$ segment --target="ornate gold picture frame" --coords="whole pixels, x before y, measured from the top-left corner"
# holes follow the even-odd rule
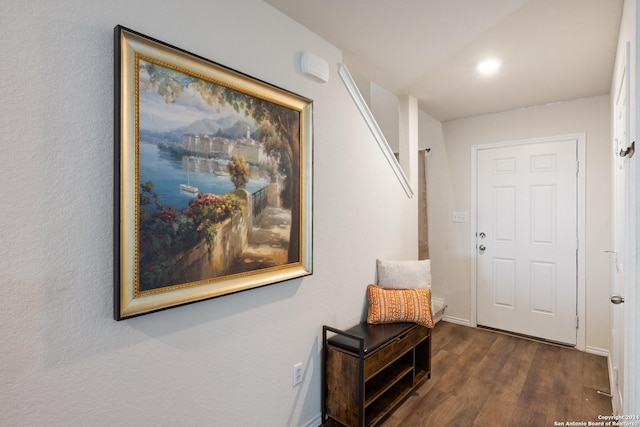
[[[310,100],[118,25],[115,30],[115,104],[114,123],[115,145],[114,178],[114,318],[118,320],[312,274],[312,104]]]

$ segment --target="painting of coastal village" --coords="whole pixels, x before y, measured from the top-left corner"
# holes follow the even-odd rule
[[[299,262],[300,216],[300,112],[274,102],[224,86],[206,78],[156,62],[151,58],[140,57],[137,61],[139,88],[137,103],[138,121],[137,135],[138,163],[137,192],[138,205],[136,246],[137,258],[136,293],[141,294],[213,281]]]

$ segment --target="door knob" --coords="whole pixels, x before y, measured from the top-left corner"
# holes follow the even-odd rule
[[[486,236],[487,235],[483,232],[482,231],[479,235],[480,238],[484,239]]]
[[[610,298],[611,303],[618,305],[619,304],[624,303],[624,299],[621,295],[617,294],[612,294]]]
[[[480,252],[484,252],[486,250],[486,246],[484,245],[480,245],[478,248]]]

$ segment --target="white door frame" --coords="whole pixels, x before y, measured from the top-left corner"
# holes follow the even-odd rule
[[[470,216],[471,221],[469,254],[471,259],[470,284],[470,322],[472,327],[477,327],[477,252],[476,245],[477,223],[477,152],[481,149],[505,147],[536,143],[552,142],[562,139],[575,139],[577,143],[577,156],[579,164],[577,176],[577,228],[578,236],[577,267],[577,313],[578,319],[576,349],[586,351],[586,330],[585,325],[586,295],[585,268],[586,264],[585,257],[585,200],[586,188],[585,169],[586,165],[585,161],[586,133],[572,134],[519,140],[477,145],[471,146],[471,168],[470,172],[471,180],[471,193]]]

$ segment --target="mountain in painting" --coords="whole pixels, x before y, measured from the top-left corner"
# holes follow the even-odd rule
[[[180,142],[184,134],[205,135],[213,135],[230,139],[237,139],[246,137],[248,129],[252,137],[255,137],[255,133],[257,129],[256,125],[240,117],[228,116],[215,119],[203,119],[193,122],[188,126],[166,131],[157,131],[149,129],[141,129],[140,134],[147,141],[156,143],[164,141],[173,142]]]

